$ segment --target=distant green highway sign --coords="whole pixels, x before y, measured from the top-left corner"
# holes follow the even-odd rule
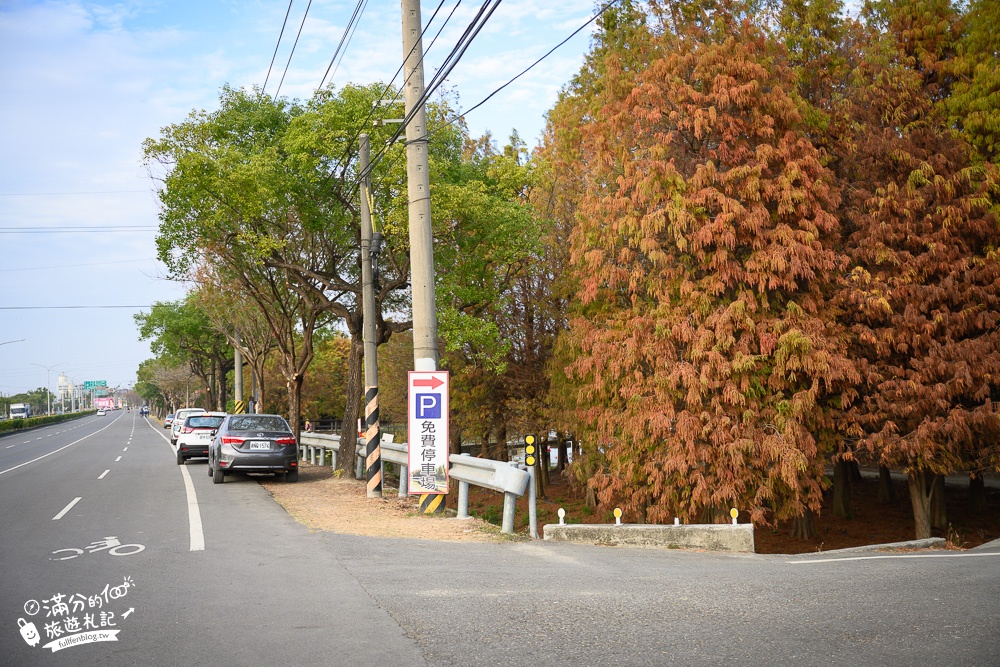
[[[99,388],[106,388],[108,383],[104,380],[100,380],[98,381],[85,381],[83,385],[84,390],[88,391]]]

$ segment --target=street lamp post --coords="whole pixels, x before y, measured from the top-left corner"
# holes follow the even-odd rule
[[[47,410],[46,415],[51,414],[51,408],[50,375],[51,369],[67,362],[60,362],[47,367],[41,364],[28,362],[31,364],[46,369],[46,386]]]

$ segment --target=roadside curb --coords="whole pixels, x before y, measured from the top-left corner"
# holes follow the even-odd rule
[[[989,550],[996,549],[1000,550],[1000,538],[987,543],[980,545],[969,550],[969,551],[984,550]]]
[[[943,549],[947,542],[944,538],[934,537],[924,539],[869,545],[832,550],[793,554],[784,554],[788,556],[813,557],[819,555],[830,555],[898,550],[903,549]]]
[[[550,524],[543,527],[544,540],[590,543],[603,546],[646,547],[673,549],[701,549],[719,552],[742,553],[754,553],[754,524],[627,524],[617,525],[595,524]]]

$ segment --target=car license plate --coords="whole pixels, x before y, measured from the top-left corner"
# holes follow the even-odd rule
[[[212,436],[211,435],[206,433],[207,434],[203,434],[199,435],[199,440],[204,441],[208,441],[212,440]]]
[[[256,441],[249,443],[249,449],[254,450],[265,450],[270,449],[270,442],[262,442]]]

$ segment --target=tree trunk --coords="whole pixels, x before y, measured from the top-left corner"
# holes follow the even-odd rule
[[[558,445],[557,464],[557,471],[563,472],[568,464],[568,454],[567,439],[561,433]]]
[[[971,473],[969,481],[969,489],[968,508],[971,513],[985,513],[987,509],[987,502],[984,479],[981,474]]]
[[[804,514],[796,518],[793,523],[791,533],[791,537],[797,539],[814,539],[818,537],[818,533],[815,527],[813,516],[813,512],[807,509]]]
[[[549,471],[550,449],[548,435],[540,446],[538,454],[539,467],[538,471],[541,482],[539,492],[539,497],[544,497],[544,488],[550,484],[549,475]]]
[[[593,509],[597,509],[598,503],[595,489],[591,485],[587,484],[586,488],[585,499],[585,503],[586,507]]]
[[[217,383],[217,378],[216,365],[213,359],[212,365],[212,369],[209,376],[209,396],[206,404],[210,410],[213,405],[216,405],[216,399],[217,393],[216,389]]]
[[[897,500],[894,484],[891,475],[891,471],[886,466],[879,466],[879,480],[878,503],[885,505],[895,504]]]
[[[864,481],[860,468],[860,465],[856,458],[849,461],[848,468],[852,484],[859,484]]]
[[[507,445],[507,434],[506,425],[502,425],[498,434],[497,440],[494,444],[494,450],[492,459],[505,462],[509,460]]]
[[[931,499],[931,522],[932,528],[936,528],[945,531],[948,527],[946,508],[946,500],[944,475],[935,475],[932,482]]]
[[[838,459],[834,464],[833,502],[832,507],[833,514],[838,517],[848,519],[853,518],[853,514],[851,506],[851,487],[852,483],[851,462],[843,459]]]
[[[363,359],[363,339],[359,336],[352,335],[348,361],[348,369],[345,412],[341,430],[340,444],[338,456],[338,469],[351,478],[355,476],[356,467],[357,423],[360,413],[362,367]]]
[[[301,389],[304,378],[300,375],[296,374],[292,379],[287,381],[289,413],[289,423],[298,442],[300,436],[300,424],[299,413],[301,401]]]
[[[910,470],[907,474],[908,486],[915,526],[915,539],[925,539],[931,537],[930,503],[930,495],[925,470]]]
[[[226,365],[223,360],[219,360],[218,383],[218,392],[216,405],[218,411],[222,412],[226,411],[227,405],[228,391],[227,370]],[[235,360],[232,364],[235,365]]]
[[[728,511],[713,505],[704,508],[701,513],[700,519],[700,523],[707,524],[724,524],[729,522],[729,516]]]

